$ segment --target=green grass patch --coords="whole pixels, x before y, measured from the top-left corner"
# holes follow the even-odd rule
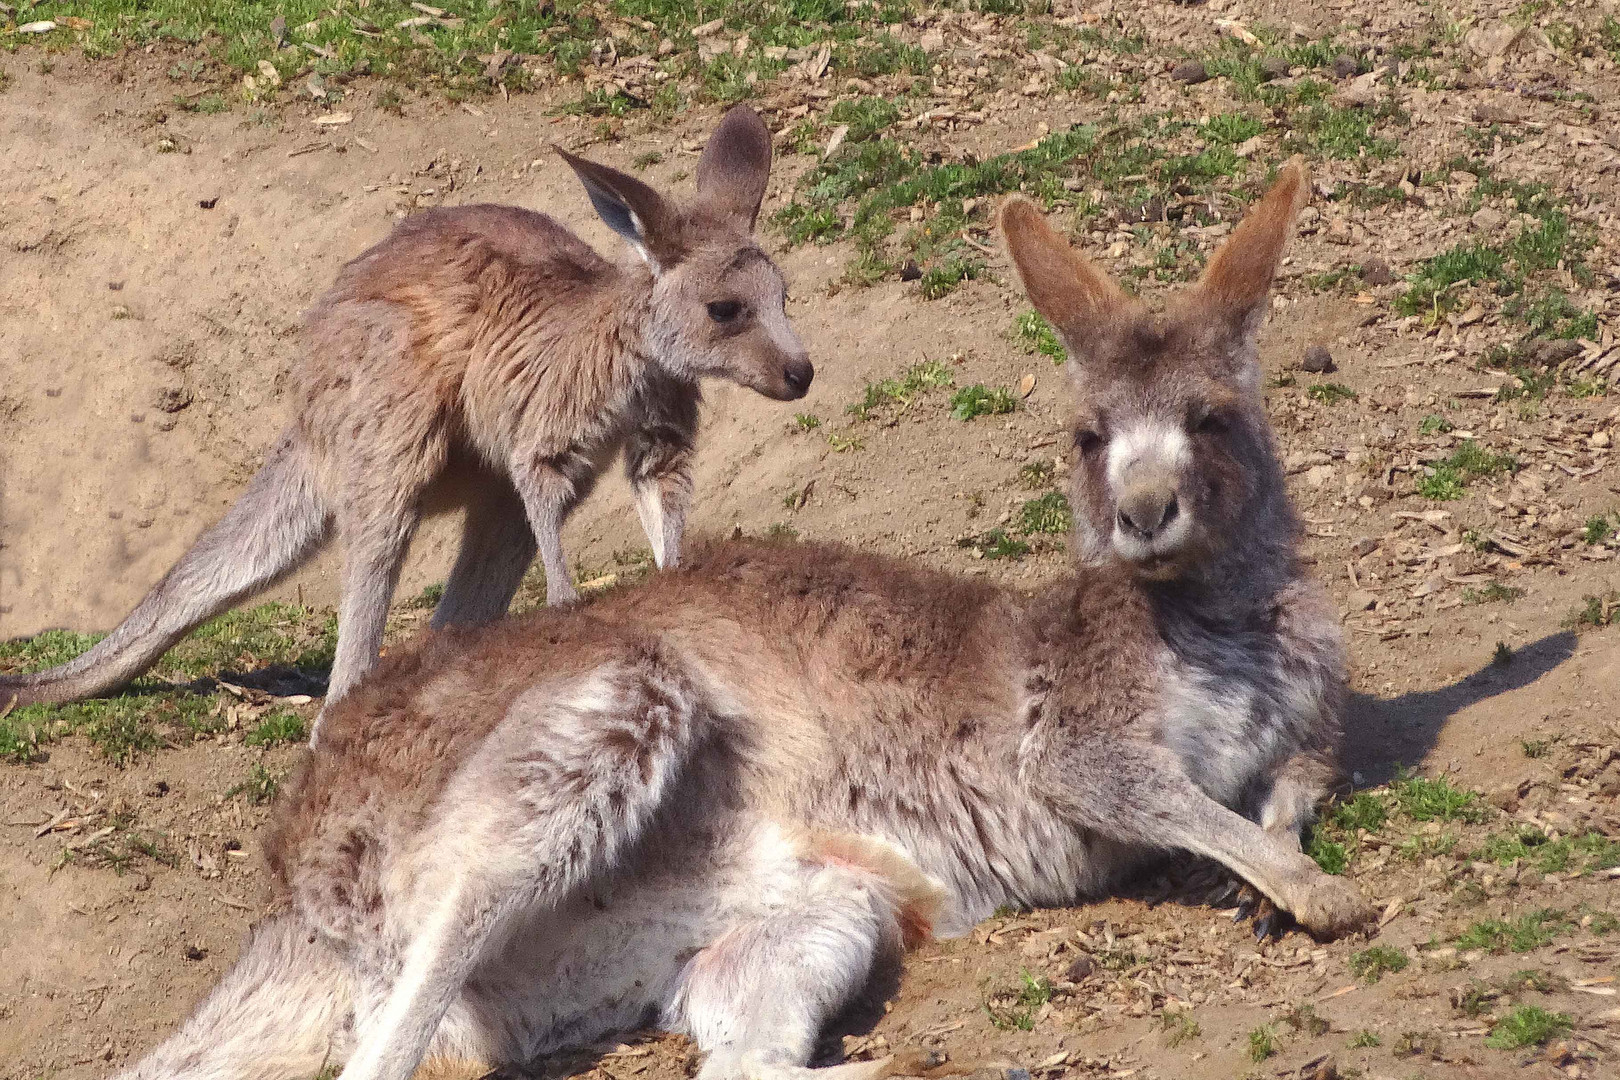
[[[1350,1049],[1375,1048],[1382,1044],[1381,1038],[1375,1033],[1368,1029],[1360,1029],[1347,1044]]]
[[[243,739],[248,746],[270,746],[285,743],[302,742],[307,734],[306,725],[302,717],[295,713],[284,711],[277,711],[267,716],[251,731]]]
[[[980,383],[958,389],[950,400],[951,415],[958,420],[969,421],[979,416],[1005,414],[1014,411],[1016,400],[1012,391],[1004,387],[989,388]]]
[[[1031,551],[1029,544],[1008,535],[1005,529],[995,528],[978,535],[962,539],[957,542],[958,547],[975,549],[983,558],[993,560],[1022,558]]]
[[[1049,486],[1054,480],[1056,469],[1054,463],[1048,460],[1041,460],[1032,462],[1020,467],[1018,475],[1020,481],[1026,488],[1037,489]]]
[[[1430,436],[1447,433],[1454,430],[1454,425],[1444,417],[1433,414],[1425,416],[1420,422],[1418,429],[1419,433],[1426,436]]]
[[[1033,1029],[1042,1007],[1050,1001],[1053,993],[1052,983],[1044,977],[1033,976],[1026,970],[1021,973],[1019,984],[1012,992],[992,996],[985,1004],[985,1010],[993,1026],[999,1029],[1029,1031]]]
[[[1054,491],[1025,502],[1021,508],[1017,518],[1020,530],[1025,534],[1066,534],[1072,526],[1072,512],[1068,501],[1062,493]]]
[[[245,780],[235,785],[226,792],[225,798],[230,799],[240,795],[244,796],[251,805],[261,805],[270,801],[276,796],[285,777],[285,772],[274,771],[268,768],[262,763],[256,763]]]
[[[278,665],[317,671],[330,665],[336,637],[335,618],[295,605],[271,603],[225,614],[199,628],[160,659],[150,676],[117,695],[58,705],[41,704],[14,709],[0,719],[0,757],[22,762],[41,760],[48,744],[68,735],[81,734],[114,763],[123,764],[140,754],[176,740],[186,740],[222,730],[218,696],[190,693],[159,681],[188,682],[199,678]],[[52,630],[27,639],[0,643],[0,672],[24,672],[53,667],[72,659],[99,640],[100,636]]]
[[[1493,1026],[1485,1041],[1486,1046],[1494,1049],[1511,1050],[1540,1045],[1572,1029],[1573,1021],[1568,1014],[1549,1011],[1533,1005],[1520,1005]]]
[[[1054,364],[1062,365],[1066,358],[1066,352],[1060,338],[1054,328],[1035,310],[1027,310],[1018,316],[1015,323],[1015,334],[1017,339],[1027,350],[1050,358]]]
[[[1165,1034],[1166,1045],[1173,1048],[1202,1035],[1201,1027],[1190,1011],[1174,1008],[1164,1008],[1160,1018],[1161,1027]]]
[[[1476,792],[1455,788],[1445,776],[1431,779],[1412,775],[1402,775],[1388,785],[1396,806],[1402,813],[1416,821],[1457,821],[1477,823],[1486,819],[1487,809]]]
[[[861,420],[865,419],[875,410],[889,406],[903,411],[931,390],[952,386],[954,379],[948,364],[940,360],[926,360],[907,369],[901,376],[866,384],[862,399],[846,408],[846,412]]]
[[[919,292],[925,300],[936,300],[950,294],[964,281],[976,279],[984,270],[984,261],[974,258],[963,258],[952,255],[939,265],[934,266],[925,271],[919,282]]]
[[[1615,537],[1620,528],[1620,524],[1613,522],[1605,515],[1592,515],[1585,523],[1581,531],[1581,537],[1584,542],[1590,545],[1597,545]]]
[[[1606,596],[1587,595],[1583,599],[1583,603],[1562,621],[1565,626],[1576,629],[1595,628],[1612,624],[1620,614],[1620,592],[1612,592]]]
[[[1347,386],[1337,383],[1315,383],[1306,388],[1306,394],[1310,399],[1325,405],[1334,405],[1346,401],[1355,401],[1358,397],[1357,393]]]
[[[1376,984],[1387,974],[1400,972],[1409,965],[1410,960],[1406,953],[1400,949],[1385,945],[1376,945],[1351,954],[1349,961],[1350,970],[1355,977],[1369,984]]]
[[[1256,1063],[1264,1061],[1277,1053],[1277,1034],[1273,1025],[1261,1025],[1248,1034],[1247,1044],[1250,1060]]]
[[[1473,924],[1454,940],[1461,949],[1478,949],[1498,954],[1506,952],[1523,953],[1548,944],[1574,926],[1560,909],[1542,909],[1511,920],[1484,920]]]
[[[1499,581],[1492,580],[1479,588],[1465,587],[1460,598],[1467,604],[1477,604],[1501,602],[1512,602],[1524,596],[1525,590],[1518,587],[1506,585]]]
[[[1620,843],[1600,833],[1589,832],[1575,836],[1552,839],[1539,829],[1528,825],[1510,832],[1494,834],[1486,839],[1480,851],[1481,856],[1502,865],[1508,865],[1523,860],[1544,873],[1566,873],[1572,870],[1583,873],[1610,869],[1620,865]]]
[[[1424,497],[1436,501],[1454,500],[1461,497],[1468,483],[1476,479],[1494,477],[1503,473],[1513,474],[1521,466],[1511,454],[1492,453],[1473,440],[1469,439],[1463,441],[1449,456],[1435,463],[1418,481],[1418,493]]]
[[[848,124],[845,145],[866,141],[891,126],[900,116],[899,107],[890,99],[874,96],[865,96],[854,99],[845,99],[837,102],[826,112],[828,122],[835,125]]]

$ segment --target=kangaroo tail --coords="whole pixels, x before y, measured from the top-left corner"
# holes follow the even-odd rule
[[[329,1065],[341,1065],[351,1050],[354,985],[348,965],[308,924],[291,913],[271,916],[255,926],[239,960],[178,1031],[116,1080],[309,1080]]]
[[[303,443],[290,432],[283,434],[247,490],[219,523],[207,530],[112,633],[72,661],[38,673],[0,676],[0,709],[14,698],[19,705],[77,700],[113,691],[142,674],[193,628],[290,571],[326,534],[328,513],[316,487],[314,471]]]

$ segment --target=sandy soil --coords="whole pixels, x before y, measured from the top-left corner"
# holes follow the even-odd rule
[[[1620,590],[1616,549],[1573,539],[1583,522],[1620,506],[1616,398],[1553,394],[1531,415],[1489,398],[1505,376],[1477,368],[1486,326],[1417,327],[1390,314],[1391,289],[1313,291],[1304,275],[1381,257],[1400,275],[1458,235],[1440,204],[1376,210],[1324,206],[1290,261],[1261,349],[1268,376],[1295,373],[1307,346],[1327,346],[1355,400],[1328,407],[1305,396],[1306,375],[1270,395],[1317,573],[1342,603],[1353,647],[1355,697],[1347,765],[1365,787],[1408,765],[1486,794],[1494,816],[1479,824],[1406,822],[1367,838],[1349,873],[1388,913],[1378,941],[1404,949],[1411,966],[1370,984],[1349,971],[1358,942],[1319,946],[1297,935],[1265,945],[1204,901],[1211,881],[1179,864],[1126,897],[1073,909],[1009,915],[913,956],[888,1013],[830,1050],[940,1049],[954,1061],[1016,1063],[1040,1078],[1310,1076],[1443,1077],[1600,1077],[1620,1070],[1620,935],[1604,932],[1620,909],[1614,873],[1543,873],[1422,848],[1445,832],[1464,850],[1517,826],[1620,837],[1620,629],[1568,627],[1583,598]],[[339,268],[414,206],[494,200],[548,211],[608,247],[575,182],[545,150],[553,140],[622,167],[652,148],[665,153],[644,175],[679,190],[713,109],[596,143],[587,122],[554,117],[548,93],[481,100],[472,109],[422,99],[397,117],[360,100],[353,125],[323,131],[296,105],[256,122],[238,111],[209,117],[173,108],[160,57],[57,61],[46,75],[15,54],[0,108],[0,522],[0,637],[112,626],[241,489],[276,432],[298,314]],[[957,541],[1001,522],[1028,497],[1019,467],[1060,457],[1066,400],[1060,372],[1009,334],[1023,303],[1002,260],[944,300],[924,302],[909,282],[840,287],[848,246],[791,248],[767,234],[793,286],[790,313],[813,350],[818,376],[807,400],[789,408],[728,386],[710,389],[698,477],[697,530],[762,532],[779,524],[1031,589],[1062,572],[1066,557],[1052,540],[1021,561],[986,561]],[[228,963],[263,900],[257,836],[268,810],[227,794],[256,766],[287,768],[294,751],[249,748],[235,732],[113,766],[76,738],[54,745],[45,764],[0,766],[0,1078],[100,1077],[165,1036]],[[1506,99],[1549,145],[1500,151],[1500,170],[1555,182],[1564,157],[1580,165],[1579,207],[1602,232],[1593,297],[1609,304],[1616,153],[1586,142],[1567,102],[1528,98],[1497,81],[1438,95],[1415,90],[1402,154],[1427,168],[1462,138],[1452,115]],[[1455,423],[1514,451],[1526,467],[1437,506],[1382,469],[1460,438],[1414,434],[1440,400],[1456,401]],[[958,384],[1036,385],[1016,413],[962,424],[935,397],[855,423],[844,412],[866,385],[926,358],[948,358]],[[1010,100],[992,123],[937,135],[941,146],[995,153],[1100,113],[1102,104],[1081,94]],[[586,579],[644,544],[622,482],[613,481],[576,513],[564,536]],[[680,1040],[658,1039],[537,1066],[557,1075],[594,1069],[608,1080],[683,1076],[689,1052]],[[130,822],[183,856],[173,866],[137,857],[123,872],[62,857],[93,834],[99,815]],[[1474,922],[1551,908],[1568,928],[1528,953],[1473,952],[1447,944]],[[1524,1001],[1571,1016],[1574,1030],[1544,1046],[1504,1052],[1483,1045],[1492,1020]],[[1600,117],[1620,103],[1616,73],[1528,55],[1514,61],[1527,85],[1542,65],[1593,98]],[[1161,4],[1143,14],[1148,38],[1163,49],[1233,13]],[[424,528],[399,595],[444,578],[454,522]],[[318,606],[334,602],[336,559],[329,553],[275,590]],[[1055,988],[1023,1032],[997,1012],[1027,971]],[[1180,87],[1158,70],[1147,91],[1218,112],[1222,86]],[[1333,14],[1249,5],[1247,18],[1329,26],[1352,7],[1336,3]],[[1514,603],[1470,604],[1463,593],[1490,578],[1525,591]],[[808,158],[784,156],[766,210],[781,204]],[[1190,1010],[1202,1033],[1177,1042],[1165,1008]],[[1277,1053],[1253,1061],[1251,1032],[1274,1028]],[[863,449],[835,453],[827,428],[861,438]],[[1477,531],[1509,543],[1481,552],[1464,541]],[[801,431],[796,411],[821,416],[824,429]],[[1490,663],[1498,641],[1515,651],[1509,664]],[[1349,1046],[1365,1030],[1381,1044]]]

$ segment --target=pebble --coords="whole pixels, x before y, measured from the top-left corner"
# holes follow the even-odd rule
[[[1094,973],[1096,966],[1092,958],[1083,954],[1071,962],[1065,970],[1064,977],[1069,982],[1079,983]]]
[[[1313,345],[1306,349],[1301,367],[1304,372],[1323,374],[1335,372],[1337,368],[1328,349],[1320,345]]]
[[[1588,441],[1591,446],[1598,449],[1609,448],[1612,444],[1611,436],[1605,431],[1597,431],[1590,436]]]
[[[1348,607],[1354,612],[1365,611],[1371,609],[1376,605],[1378,598],[1376,594],[1364,589],[1351,590],[1346,599]]]
[[[1190,60],[1177,64],[1171,71],[1171,76],[1173,80],[1189,84],[1198,84],[1209,80],[1209,75],[1203,63],[1196,60]]]
[[[1331,68],[1336,78],[1342,79],[1351,77],[1357,73],[1359,67],[1359,63],[1356,58],[1348,54],[1340,54],[1333,60]]]
[[[1394,275],[1389,263],[1381,257],[1374,257],[1369,259],[1361,265],[1361,276],[1364,283],[1371,286],[1377,286],[1389,284],[1394,281]]]

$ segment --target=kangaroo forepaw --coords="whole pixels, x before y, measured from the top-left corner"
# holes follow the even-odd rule
[[[1306,889],[1300,902],[1293,906],[1292,916],[1317,939],[1329,940],[1366,929],[1374,923],[1378,913],[1349,882],[1323,874],[1320,880],[1312,882]]]
[[[1236,909],[1233,916],[1235,922],[1253,918],[1252,927],[1257,941],[1263,941],[1269,938],[1280,939],[1294,924],[1294,919],[1286,912],[1278,908],[1271,900],[1250,884],[1234,882],[1227,896],[1236,898]]]

